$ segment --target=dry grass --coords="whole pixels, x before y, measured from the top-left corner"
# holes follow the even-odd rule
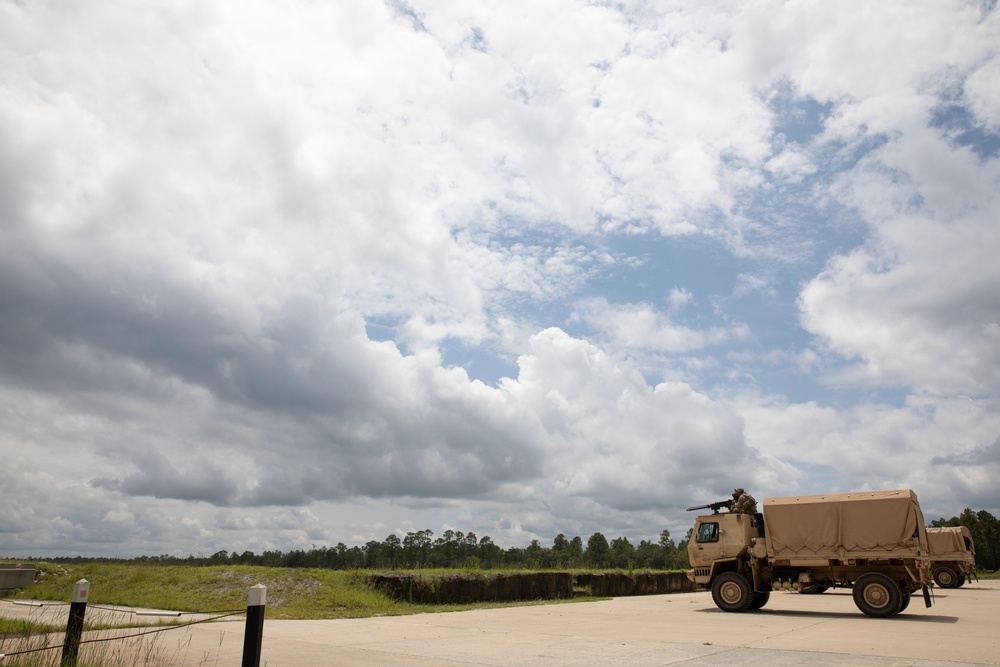
[[[323,619],[386,616],[504,606],[527,603],[490,603],[437,605],[417,604],[394,600],[371,586],[369,571],[348,571],[250,566],[210,566],[134,565],[126,563],[85,563],[72,565],[35,563],[41,574],[35,584],[17,595],[34,599],[68,601],[76,580],[85,579],[90,583],[90,603],[202,613],[226,611],[245,611],[250,587],[259,584],[266,586],[266,615],[268,619]]]
[[[201,665],[212,664],[203,660],[196,662],[190,662],[185,650],[189,639],[181,639],[173,649],[169,649],[161,633],[121,638],[125,631],[117,630],[105,630],[85,633],[77,652],[76,667],[161,667],[180,664]],[[4,654],[3,667],[59,667],[63,659],[65,632],[40,632],[27,626],[21,631],[0,633],[0,653]]]

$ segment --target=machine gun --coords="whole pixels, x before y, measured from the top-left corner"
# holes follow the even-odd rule
[[[711,509],[713,513],[718,513],[720,509],[724,507],[731,511],[734,500],[730,499],[728,500],[720,501],[704,505],[691,507],[687,508],[686,511],[691,511],[703,509]]]

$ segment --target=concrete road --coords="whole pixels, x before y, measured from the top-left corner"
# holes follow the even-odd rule
[[[396,617],[315,621],[265,620],[262,663],[270,667],[385,666],[431,666],[438,667],[546,665],[557,666],[707,666],[776,667],[807,664],[811,667],[907,665],[911,667],[985,665],[1000,665],[1000,580],[978,582],[956,590],[937,590],[934,607],[928,609],[916,597],[905,613],[889,619],[872,619],[858,612],[848,591],[832,591],[814,596],[776,592],[763,610],[733,615],[716,610],[709,593],[617,598],[611,600]],[[241,665],[244,625],[242,620],[198,625],[159,634],[158,645],[167,665]]]

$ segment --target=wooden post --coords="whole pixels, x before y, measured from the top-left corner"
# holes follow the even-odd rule
[[[248,606],[247,610],[243,654],[241,667],[260,667],[263,628],[266,599],[266,586],[259,584],[250,588],[248,596]]]
[[[77,663],[77,656],[83,628],[89,590],[89,584],[85,579],[81,579],[74,586],[73,596],[69,614],[61,663],[61,667],[75,667]]]

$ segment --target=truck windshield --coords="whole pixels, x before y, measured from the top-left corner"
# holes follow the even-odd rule
[[[714,522],[707,523],[702,523],[699,527],[696,541],[700,543],[705,542],[716,542],[719,538],[719,524]]]

